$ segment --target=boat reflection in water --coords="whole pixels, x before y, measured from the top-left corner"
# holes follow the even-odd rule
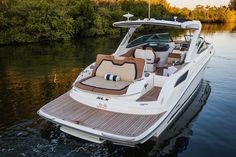
[[[133,148],[127,151],[134,156],[177,156],[185,150],[186,150],[191,136],[193,132],[192,129],[192,124],[197,118],[198,113],[199,113],[205,104],[211,91],[211,88],[207,80],[202,80],[200,86],[199,84],[198,90],[189,102],[185,109],[183,109],[183,112],[179,114],[177,118],[174,120],[172,124],[168,126],[164,132],[157,138],[154,137],[147,142],[142,145],[138,148]],[[126,154],[125,154],[125,156],[130,156]]]

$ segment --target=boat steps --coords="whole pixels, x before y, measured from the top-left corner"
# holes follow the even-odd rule
[[[160,87],[154,86],[151,90],[146,93],[136,100],[137,102],[150,101],[156,101],[159,95],[162,88]]]

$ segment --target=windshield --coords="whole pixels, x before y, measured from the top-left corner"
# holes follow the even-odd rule
[[[128,48],[130,48],[136,46],[145,44],[150,43],[168,43],[173,41],[169,33],[162,33],[158,34],[154,34],[144,35],[135,39],[128,44],[127,47]]]

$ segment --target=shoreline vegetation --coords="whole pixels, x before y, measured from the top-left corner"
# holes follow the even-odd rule
[[[47,40],[65,40],[74,39],[82,37],[89,37],[111,35],[119,35],[122,31],[122,29],[117,29],[112,27],[113,22],[126,19],[122,15],[128,12],[136,15],[131,19],[135,19],[139,18],[142,19],[147,17],[148,9],[148,0],[59,0],[61,1],[53,0],[0,0],[0,45],[4,45],[18,43],[26,43],[37,42]],[[235,7],[231,4],[235,4],[235,0],[231,0],[229,6],[215,7],[197,5],[192,11],[187,8],[177,8],[169,5],[166,0],[151,0],[151,17],[157,19],[161,18],[166,19],[172,19],[176,16],[180,19],[200,20],[203,23],[236,23],[236,12]]]

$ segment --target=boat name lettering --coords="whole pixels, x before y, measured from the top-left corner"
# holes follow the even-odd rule
[[[97,99],[106,101],[110,101],[109,100],[108,98],[104,98],[100,96],[98,96]]]

